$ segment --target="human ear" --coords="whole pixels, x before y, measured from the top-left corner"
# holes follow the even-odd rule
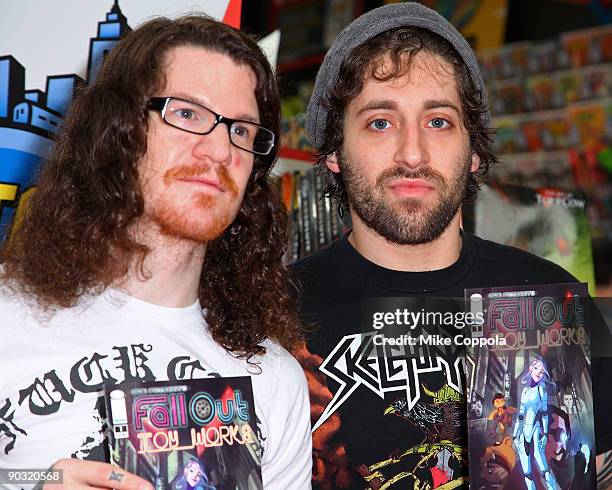
[[[472,173],[477,171],[480,165],[480,158],[476,153],[472,153],[472,158],[470,168],[470,172],[472,172]]]
[[[327,167],[330,171],[334,173],[338,173],[340,172],[340,168],[339,167],[336,153],[335,152],[330,154],[325,157],[325,163]]]

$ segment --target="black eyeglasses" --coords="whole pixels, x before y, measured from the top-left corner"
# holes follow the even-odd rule
[[[248,121],[228,118],[194,102],[174,97],[154,97],[149,100],[147,109],[159,111],[164,122],[176,128],[195,134],[206,135],[213,131],[218,124],[223,123],[227,126],[230,142],[235,146],[248,152],[260,155],[269,155],[275,144],[275,134],[270,130],[258,124]]]

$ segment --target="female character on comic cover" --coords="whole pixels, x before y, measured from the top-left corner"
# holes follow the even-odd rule
[[[175,490],[215,490],[215,487],[209,484],[208,476],[198,461],[192,458],[188,462],[183,469],[183,475],[175,486]]]
[[[553,384],[549,381],[550,376],[542,359],[536,356],[530,363],[529,368],[520,382],[523,386],[520,398],[518,422],[515,426],[513,437],[515,446],[525,478],[525,483],[528,490],[536,490],[531,464],[532,454],[540,474],[544,477],[547,489],[552,490],[557,489],[557,483],[546,459],[545,451],[549,426],[548,403],[548,395],[547,384]]]

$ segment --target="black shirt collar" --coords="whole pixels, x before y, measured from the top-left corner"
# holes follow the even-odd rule
[[[340,266],[344,266],[349,274],[355,275],[360,280],[386,290],[401,293],[426,293],[442,291],[450,288],[463,280],[470,270],[477,254],[478,244],[474,237],[469,234],[462,232],[462,248],[458,260],[448,267],[437,270],[422,272],[408,272],[391,270],[380,266],[363,257],[350,243],[347,238],[348,234],[333,244],[335,255],[340,261]]]

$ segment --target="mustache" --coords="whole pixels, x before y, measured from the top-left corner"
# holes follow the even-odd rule
[[[398,167],[400,166],[391,168],[384,171],[377,177],[376,184],[379,186],[383,186],[389,182],[394,180],[406,178],[407,179],[420,179],[437,184],[440,186],[446,186],[446,180],[442,174],[427,166],[421,167],[413,171],[404,167]]]
[[[168,170],[164,173],[163,180],[166,185],[173,180],[180,179],[186,179],[206,175],[210,170],[211,166],[204,164],[196,164],[192,165],[179,165]],[[215,172],[217,178],[222,187],[228,192],[234,196],[238,195],[239,191],[238,187],[234,180],[230,176],[226,166],[217,164]]]

